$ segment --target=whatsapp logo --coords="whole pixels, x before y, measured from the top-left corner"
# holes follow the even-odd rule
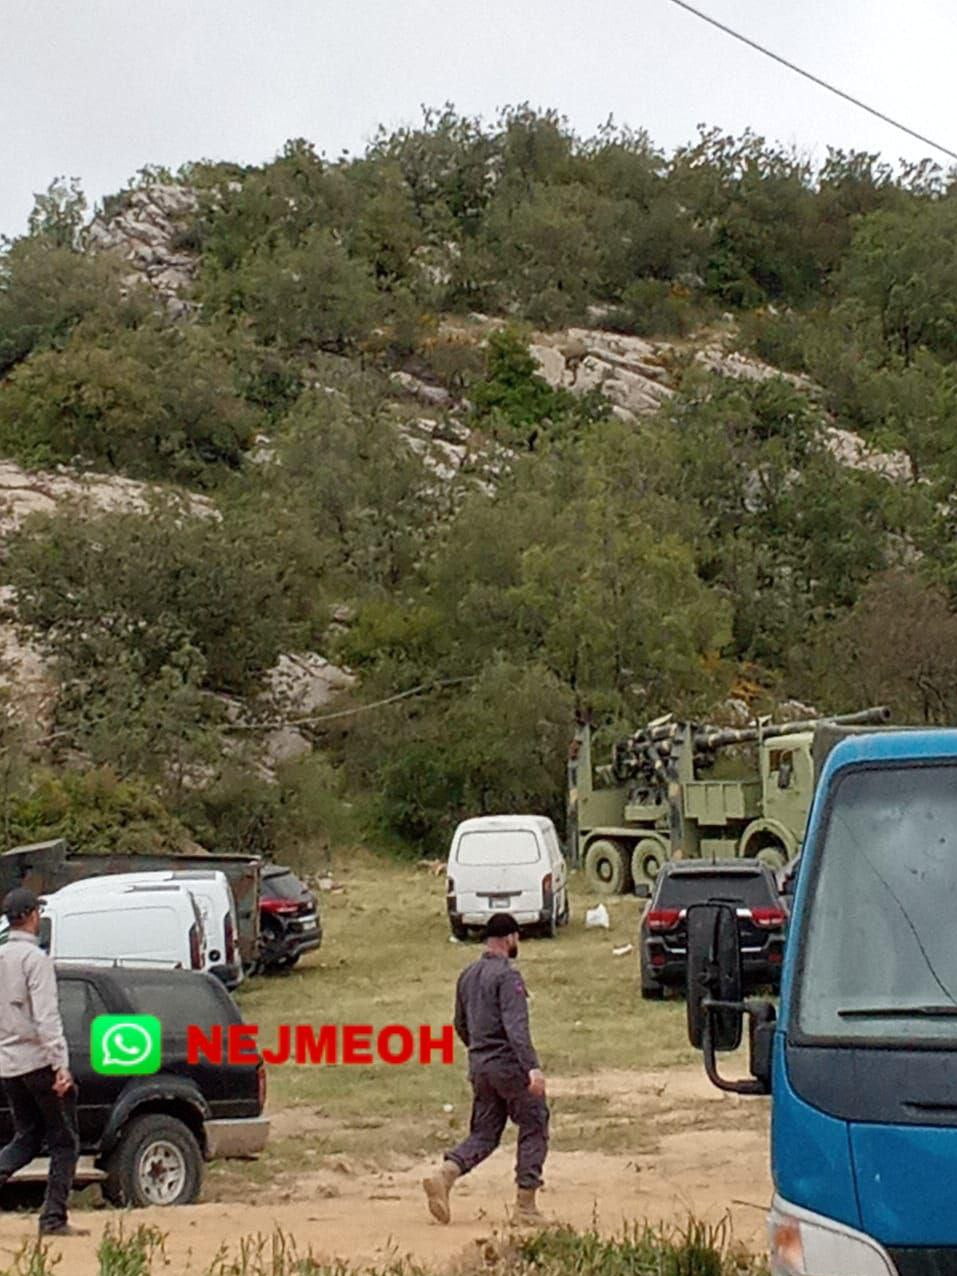
[[[91,1025],[90,1047],[92,1068],[95,1072],[105,1075],[148,1075],[156,1073],[161,1065],[161,1042],[162,1032],[160,1020],[152,1015],[101,1015],[94,1018]]]

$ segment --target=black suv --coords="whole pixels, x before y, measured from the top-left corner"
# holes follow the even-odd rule
[[[81,1158],[75,1180],[78,1185],[98,1180],[107,1199],[117,1205],[164,1206],[189,1203],[198,1198],[206,1161],[231,1156],[250,1156],[262,1150],[268,1137],[269,1122],[262,1114],[265,1101],[264,1064],[228,1064],[225,1055],[225,1026],[243,1022],[238,1007],[218,979],[203,972],[57,963],[60,1008],[77,1090]],[[95,1016],[154,1014],[163,1024],[161,1070],[152,1076],[108,1076],[91,1067],[91,1025]],[[223,1062],[186,1062],[186,1029],[195,1024],[210,1038],[215,1025],[223,1025]],[[0,1090],[0,1142],[13,1137],[10,1112]],[[30,1181],[40,1176],[33,1163],[11,1181]]]
[[[267,865],[262,869],[260,895],[261,963],[264,969],[288,969],[295,965],[301,956],[320,947],[322,940],[322,929],[316,897],[287,867]]]
[[[780,898],[772,869],[755,860],[707,861],[672,861],[662,866],[641,922],[639,935],[641,992],[644,999],[662,998],[666,986],[684,986],[686,978],[686,910],[691,904],[726,901],[736,906],[744,983],[750,987],[764,985],[779,986],[787,920],[787,915]]]

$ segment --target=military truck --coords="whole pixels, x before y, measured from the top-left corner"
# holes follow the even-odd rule
[[[650,886],[666,859],[754,857],[779,870],[796,854],[803,832],[815,784],[814,745],[816,734],[829,727],[887,723],[891,715],[886,705],[844,715],[782,723],[759,721],[746,728],[730,728],[679,721],[667,714],[615,744],[610,765],[593,769],[591,754],[591,726],[586,716],[579,718],[568,761],[568,841],[571,860],[583,866],[590,889],[604,895],[628,893],[642,883]],[[717,779],[715,772],[723,751],[733,746],[750,746],[743,777]]]
[[[37,894],[50,893],[72,882],[94,876],[126,872],[193,869],[222,871],[229,881],[236,903],[238,926],[237,940],[244,969],[254,971],[260,959],[260,899],[261,861],[256,857],[228,854],[132,854],[96,853],[71,854],[64,838],[47,842],[18,846],[0,855],[0,897],[15,886],[26,886]]]

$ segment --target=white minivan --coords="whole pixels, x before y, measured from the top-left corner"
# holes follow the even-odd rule
[[[221,870],[185,870],[154,870],[103,875],[82,879],[70,884],[70,891],[99,893],[106,889],[114,890],[129,885],[177,884],[186,888],[193,896],[200,911],[206,938],[206,969],[232,990],[243,980],[243,969],[238,947],[238,921],[234,896],[227,877]]]
[[[99,879],[100,889],[90,890],[86,881],[70,884],[41,898],[40,943],[55,960],[171,967],[204,971],[207,967],[206,944],[201,914],[192,893],[182,885],[171,884],[111,886],[108,877]]]
[[[567,868],[552,820],[542,816],[517,814],[474,817],[459,824],[454,833],[447,865],[447,911],[453,936],[464,940],[472,929],[482,927],[496,911],[511,913],[522,929],[534,929],[550,938],[569,918]]]

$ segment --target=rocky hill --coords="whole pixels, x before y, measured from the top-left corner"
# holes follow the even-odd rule
[[[0,746],[6,827],[31,838],[66,826],[114,845],[128,821],[163,838],[170,818],[201,843],[271,850],[354,833],[435,850],[459,814],[524,807],[563,815],[564,757],[575,712],[591,712],[606,735],[669,710],[699,716],[722,702],[740,718],[793,700],[839,710],[889,700],[899,716],[941,721],[957,713],[952,510],[957,468],[950,427],[957,407],[957,334],[951,316],[954,205],[939,174],[890,176],[871,158],[835,152],[817,173],[757,138],[708,133],[669,157],[627,129],[580,140],[556,116],[516,107],[491,126],[442,111],[332,163],[301,139],[261,166],[194,163],[175,176],[148,169],[83,225],[70,192],[51,187],[26,234],[0,251],[0,654],[9,695]]]

